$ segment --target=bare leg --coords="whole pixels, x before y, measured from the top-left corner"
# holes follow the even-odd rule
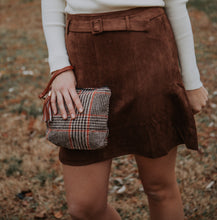
[[[66,190],[66,197],[68,205],[68,211],[71,216],[73,220],[121,220],[121,219],[117,211],[108,204],[107,203],[108,185],[112,159],[104,161],[82,166],[74,166],[66,165],[62,164],[63,170],[65,190]]]
[[[134,155],[138,166],[139,175],[141,179],[143,186],[144,190],[148,197],[151,219],[154,220],[184,220],[184,215],[181,197],[176,179],[175,170],[175,165],[177,149],[177,145],[165,156],[158,158],[153,158],[155,159],[145,157],[138,155]]]

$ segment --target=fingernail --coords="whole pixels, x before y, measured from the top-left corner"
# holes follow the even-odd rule
[[[74,118],[75,118],[75,116],[72,112],[71,117]]]
[[[81,113],[83,110],[82,106],[79,110]]]
[[[67,117],[65,113],[63,116],[66,120]]]

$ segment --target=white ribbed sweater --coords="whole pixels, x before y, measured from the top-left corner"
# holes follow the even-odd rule
[[[51,72],[64,67],[70,65],[69,59],[65,44],[65,13],[75,14],[78,13],[97,13],[124,10],[136,7],[153,6],[160,6],[165,7],[165,10],[172,27],[178,49],[180,63],[183,82],[186,90],[191,90],[199,88],[204,85],[203,84],[200,79],[200,75],[196,61],[193,36],[191,24],[188,12],[186,6],[186,2],[189,0],[41,0],[42,21],[43,29],[48,50],[48,60]]]

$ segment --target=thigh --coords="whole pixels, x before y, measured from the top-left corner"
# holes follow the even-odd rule
[[[65,190],[66,192],[66,197],[69,208],[76,207],[80,207],[87,208],[92,206],[95,207],[105,205],[106,207],[107,201],[107,196],[109,179],[112,159],[107,160],[91,164],[79,166],[74,166],[62,164],[63,170]]]
[[[176,146],[170,150],[167,155],[157,158],[149,158],[138,155],[135,155],[135,159],[137,163],[139,173],[139,177],[140,177],[144,187],[145,192],[146,191],[151,191],[164,189],[168,187],[168,188],[175,184],[176,182],[175,168],[176,162],[177,146]]]

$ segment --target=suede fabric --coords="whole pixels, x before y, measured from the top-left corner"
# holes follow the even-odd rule
[[[184,86],[180,68],[177,48],[173,32],[167,16],[163,7],[139,7],[122,11],[87,14],[67,14],[66,38],[65,39],[67,51],[77,80],[77,87],[95,87],[108,86],[112,91],[110,102],[108,124],[109,129],[108,144],[105,148],[92,151],[82,150],[71,150],[60,147],[59,152],[59,158],[62,163],[70,165],[85,165],[128,154],[138,154],[145,157],[154,158],[160,157],[166,155],[170,149],[180,144],[184,144],[189,149],[194,150],[198,150],[198,141],[196,124]],[[146,27],[143,31],[125,30],[121,30],[103,31],[97,34],[90,32],[79,32],[74,29],[70,31],[70,21],[79,21],[79,25],[96,18],[111,19],[110,24],[112,28],[113,23],[112,18],[115,18],[113,22],[118,22],[118,18],[122,19],[127,16],[127,25],[134,25],[136,20]]]

